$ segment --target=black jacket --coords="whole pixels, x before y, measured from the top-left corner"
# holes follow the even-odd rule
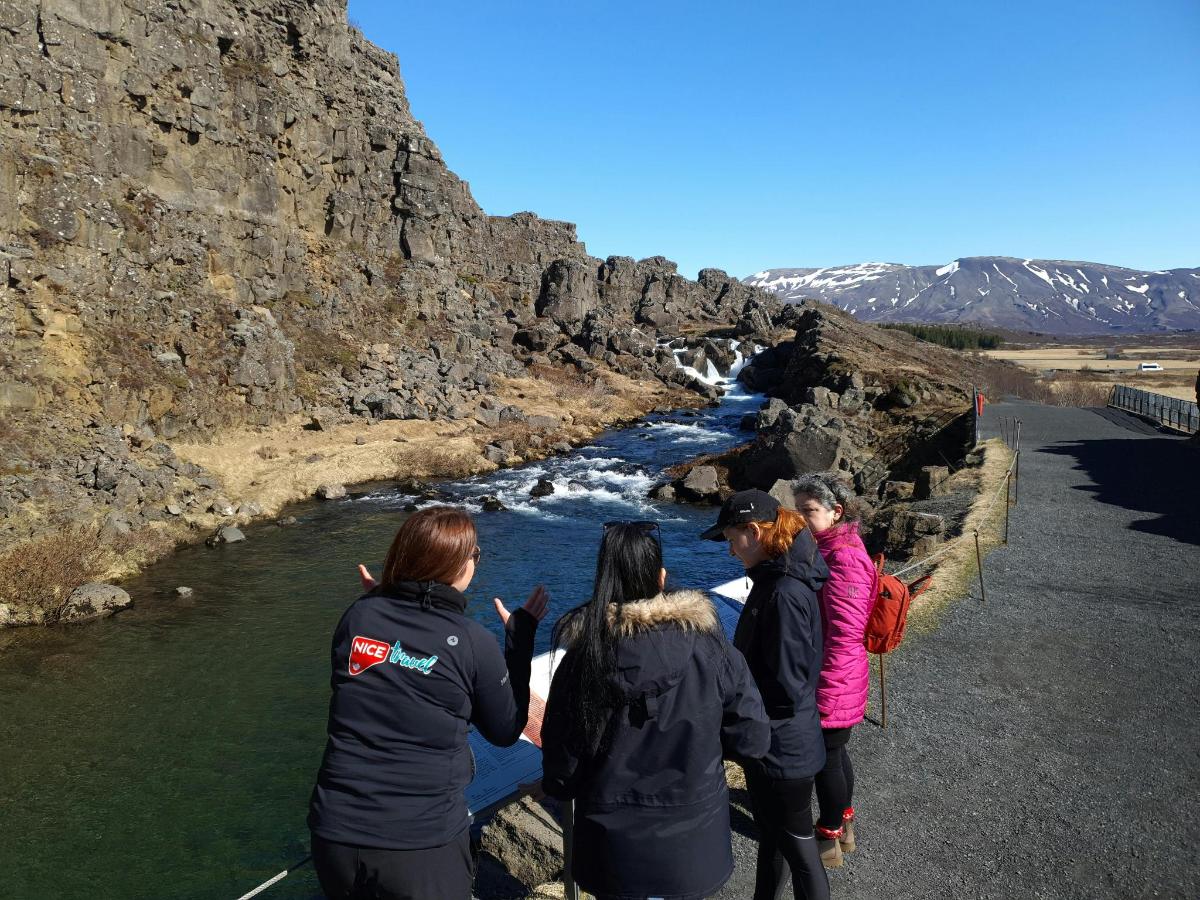
[[[523,610],[515,611],[507,624],[504,656],[488,629],[464,615],[467,601],[462,593],[444,584],[408,582],[387,591],[377,588],[355,601],[338,622],[332,642],[332,693],[328,723],[328,741],[311,800],[308,822],[313,833],[330,841],[372,848],[419,849],[444,845],[470,824],[463,791],[473,777],[474,764],[466,739],[471,724],[490,742],[504,747],[516,742],[525,726],[528,709],[530,665],[537,622]]]
[[[744,654],[771,721],[771,745],[761,764],[770,778],[793,779],[813,776],[824,766],[825,754],[815,693],[823,656],[821,618],[817,594],[828,577],[828,570],[807,527],[797,535],[788,551],[747,571],[753,585],[734,634],[733,645]]]
[[[611,607],[610,617],[620,636],[614,682],[625,702],[612,716],[606,753],[579,756],[566,745],[572,711],[564,687],[574,661],[569,648],[552,682],[542,727],[544,788],[553,797],[576,800],[574,877],[586,891],[607,896],[688,898],[708,896],[725,883],[732,871],[728,793],[722,756],[757,757],[767,750],[770,728],[744,659],[725,639],[712,604],[702,592],[686,591]]]

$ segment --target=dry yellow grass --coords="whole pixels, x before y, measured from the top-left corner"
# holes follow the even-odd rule
[[[984,351],[985,355],[991,358],[1010,361],[1025,367],[1038,370],[1049,369],[1077,371],[1085,368],[1110,372],[1136,372],[1138,365],[1143,362],[1157,362],[1166,370],[1176,370],[1195,371],[1200,365],[1200,350],[1172,351],[1168,354],[1160,348],[1122,348],[1122,355],[1128,358],[1115,360],[1105,359],[1105,350],[1092,347],[1056,347],[1025,349],[1003,349]]]
[[[1004,482],[1014,455],[1002,440],[994,438],[981,444],[984,455],[980,466],[961,470],[953,476],[950,488],[972,487],[978,494],[965,519],[962,534],[936,563],[931,587],[916,600],[910,610],[909,627],[923,633],[936,627],[940,614],[951,601],[961,598],[977,575],[976,551],[973,535],[978,529],[981,553],[985,554],[1003,541],[1005,503]],[[910,581],[929,570],[919,569],[903,577]]]
[[[233,501],[256,501],[266,516],[275,515],[287,503],[311,497],[321,483],[351,484],[402,477],[463,477],[497,468],[482,456],[482,446],[503,436],[473,421],[439,422],[412,420],[367,423],[364,419],[319,432],[305,428],[310,418],[299,415],[282,424],[263,428],[230,429],[216,434],[206,443],[174,443],[173,448],[180,458],[202,466],[221,480],[223,492]],[[695,401],[695,395],[641,383],[607,372],[595,389],[569,376],[501,380],[497,386],[497,399],[519,407],[528,415],[548,415],[560,419],[561,427],[544,435],[546,442],[587,440],[608,425],[637,418],[661,404],[682,405]]]

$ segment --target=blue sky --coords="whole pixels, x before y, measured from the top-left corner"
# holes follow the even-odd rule
[[[766,267],[835,265],[863,261],[927,264],[973,255],[1076,259],[1153,269],[1200,264],[1200,1],[949,0],[780,2],[464,2],[408,3],[350,0],[350,16],[372,41],[398,55],[414,113],[486,212],[501,215],[523,210],[574,222],[592,255],[669,256],[690,276],[709,265],[741,277]]]

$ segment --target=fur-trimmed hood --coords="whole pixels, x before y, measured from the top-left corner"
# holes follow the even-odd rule
[[[608,608],[608,620],[618,639],[627,639],[662,626],[672,625],[684,631],[722,633],[722,628],[713,603],[704,592],[695,590],[682,590],[668,593],[661,593],[652,598],[621,604],[611,603]],[[575,617],[566,627],[563,642],[567,647],[574,643],[581,625],[579,618]]]
[[[693,590],[683,590],[669,593],[661,593],[652,598],[621,604],[610,604],[608,610],[609,623],[619,638],[627,638],[639,633],[664,625],[674,625],[685,631],[716,632],[720,630],[720,624],[712,602],[704,592]]]

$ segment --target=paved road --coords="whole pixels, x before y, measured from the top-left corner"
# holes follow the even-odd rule
[[[1000,415],[1022,418],[1021,504],[1013,510],[1011,543],[986,558],[987,604],[975,593],[953,607],[935,632],[908,642],[889,661],[889,729],[860,725],[850,746],[858,775],[859,848],[830,879],[834,898],[1200,898],[1200,658],[1200,451],[1121,415],[1011,403],[987,408],[990,435]],[[749,897],[753,879],[753,825],[735,814],[739,868],[721,898]]]

